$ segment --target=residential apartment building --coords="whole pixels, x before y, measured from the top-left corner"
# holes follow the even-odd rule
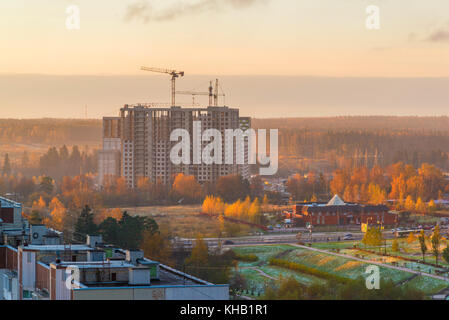
[[[251,127],[251,119],[247,117],[239,117],[239,109],[226,107],[184,108],[179,107],[163,108],[150,107],[145,105],[125,105],[120,111],[120,116],[103,118],[103,149],[99,154],[99,185],[104,186],[109,177],[125,177],[128,187],[136,187],[139,178],[149,178],[153,181],[159,180],[168,185],[178,173],[195,176],[200,183],[217,181],[218,177],[233,174],[240,174],[247,180],[250,174],[248,160],[248,142],[246,138],[243,146],[236,143],[237,138],[232,141],[233,156],[234,160],[232,164],[226,164],[224,151],[227,143],[225,136],[226,129],[240,129],[244,131]],[[174,129],[185,129],[190,135],[190,159],[193,159],[193,139],[201,140],[201,136],[206,129],[216,129],[221,133],[222,157],[222,164],[193,164],[173,164],[170,159],[170,150],[177,142],[170,141],[170,135]],[[194,123],[201,123],[201,129],[194,134]],[[240,154],[244,159],[244,164],[238,164],[237,159]],[[201,142],[202,148],[210,142]]]
[[[21,234],[20,241],[0,242],[0,300],[174,300],[229,300],[229,284],[217,285],[195,277],[145,257],[141,250],[126,250],[104,243],[100,235],[87,236],[87,243],[62,243],[62,234],[42,225],[32,225]],[[16,217],[22,220],[21,204],[0,197],[3,207],[8,203],[16,208]],[[7,210],[8,218],[11,210]],[[8,220],[11,224],[15,220]]]
[[[100,236],[90,236],[86,244],[56,245],[23,245],[16,248],[9,246],[0,246],[0,300],[116,300],[229,300],[229,285],[216,285],[190,275],[144,257],[143,252],[139,250],[126,250],[103,244]]]
[[[43,225],[30,224],[22,215],[22,204],[0,196],[0,244],[15,246],[16,247],[25,243],[42,244],[56,244],[60,243],[62,237],[62,233],[48,228]]]

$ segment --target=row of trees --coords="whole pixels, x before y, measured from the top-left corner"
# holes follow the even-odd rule
[[[207,244],[202,237],[198,234],[190,254],[182,263],[176,266],[182,270],[184,270],[188,273],[210,282],[220,284],[229,283],[232,268],[236,266],[237,262],[236,259],[236,255],[234,251],[230,250],[223,252],[219,250],[210,250]]]
[[[309,172],[305,178],[303,175],[297,174],[293,175],[288,179],[286,184],[287,190],[292,196],[295,199],[303,199],[311,201],[316,201],[317,196],[322,196],[327,197],[329,188],[329,183],[326,179],[322,173],[318,175],[313,172]]]
[[[438,265],[440,254],[441,256],[441,248],[440,248],[442,244],[443,238],[441,234],[439,225],[437,225],[434,230],[432,234],[429,238],[427,238],[423,229],[418,236],[419,243],[423,258],[423,261],[425,261],[425,255],[428,250],[427,240],[431,242],[430,243],[431,251],[435,258],[436,264]],[[449,263],[449,247],[446,247],[443,252],[443,256],[445,260]]]
[[[311,119],[307,119],[307,124],[286,126],[287,123],[292,123],[294,119],[290,119],[276,124],[280,130],[279,145],[280,154],[284,156],[290,155],[312,159],[327,159],[332,167],[337,168],[342,163],[371,167],[377,164],[381,166],[387,166],[400,161],[418,167],[427,162],[449,170],[449,158],[447,152],[449,148],[449,137],[446,129],[441,126],[439,132],[426,125],[427,130],[414,130],[408,127],[398,130],[393,127],[385,130],[385,123],[379,124],[382,130],[374,128],[368,129],[371,125],[370,120],[365,118],[364,125],[352,120],[354,129],[350,129],[343,124],[351,121],[351,119],[338,119],[339,123],[335,123],[330,126],[320,126]],[[270,120],[266,120],[263,128],[273,127]],[[318,122],[332,121],[336,119],[314,119]],[[308,129],[297,129],[306,127]]]
[[[388,165],[394,162],[403,161],[418,166],[425,161],[446,169],[449,168],[447,153],[443,151],[449,150],[449,137],[447,132],[448,122],[448,117],[432,118],[402,117],[336,117],[326,118],[254,119],[253,127],[258,128],[276,128],[280,130],[279,146],[281,155],[292,155],[311,158],[328,158],[331,154],[348,158],[352,157],[356,151],[363,154],[367,149],[369,154],[373,154],[377,149],[381,161],[380,165]],[[3,118],[0,122],[0,142],[13,143],[34,143],[56,145],[65,143],[82,145],[89,144],[99,144],[101,139],[101,120],[49,119],[15,120]]]
[[[93,208],[127,206],[133,206],[200,203],[208,194],[216,194],[231,201],[244,198],[250,194],[253,198],[257,194],[262,194],[260,179],[256,179],[251,184],[240,176],[236,175],[221,177],[215,185],[208,184],[200,185],[193,176],[179,174],[175,177],[172,185],[165,185],[159,180],[154,182],[147,178],[139,178],[136,189],[129,189],[124,178],[110,179],[104,188],[99,190],[96,184],[96,175],[88,173],[71,176],[65,176],[58,180],[54,179],[47,175],[30,177],[26,177],[20,174],[0,175],[0,194],[14,194],[10,197],[30,207],[42,198],[41,205],[44,201],[47,207],[56,196],[68,211],[80,210],[86,203]],[[239,190],[238,194],[234,190]]]
[[[71,150],[64,144],[61,148],[51,147],[45,154],[40,157],[39,164],[39,173],[46,175],[58,180],[65,176],[74,176],[83,173],[96,173],[98,161],[96,152],[89,152],[88,149],[81,151],[77,145],[73,146]]]
[[[389,199],[396,200],[397,209],[421,212],[430,212],[435,211],[436,207],[434,199],[440,199],[444,193],[449,191],[449,185],[445,180],[442,172],[436,167],[425,163],[418,169],[400,162],[385,168],[376,166],[371,169],[364,167],[346,167],[335,171],[329,181],[322,174],[318,175],[311,171],[305,176],[298,174],[291,176],[286,183],[287,191],[297,200],[317,201],[319,199],[327,199],[329,194],[338,194],[343,197],[345,201],[362,203],[383,204]]]
[[[435,258],[436,265],[438,265],[441,254],[445,260],[449,263],[449,245],[443,251],[441,248],[445,240],[440,231],[439,225],[436,225],[432,234],[428,237],[422,229],[417,236],[412,231],[407,238],[407,243],[411,244],[418,240],[422,256],[423,261],[425,262],[425,257],[427,252],[430,251]],[[378,226],[370,226],[365,233],[363,238],[362,243],[367,246],[379,247],[379,251],[382,245],[386,244],[382,234],[382,229]],[[398,240],[394,239],[392,243],[392,251],[396,252],[400,252],[400,246]]]
[[[398,286],[390,281],[382,281],[379,290],[369,290],[366,288],[365,279],[361,278],[345,283],[340,283],[332,280],[322,284],[316,283],[306,286],[300,283],[294,277],[281,278],[276,283],[272,283],[266,286],[265,294],[261,299],[268,300],[425,300],[425,294],[421,291],[409,288],[405,286]]]
[[[102,120],[96,120],[62,119],[0,119],[0,142],[11,143],[22,143],[20,144],[32,143],[54,145],[65,143],[76,144],[99,144],[101,137]]]
[[[185,175],[181,173],[175,176],[171,185],[164,185],[161,180],[152,181],[148,178],[142,178],[138,179],[136,188],[132,190],[128,189],[124,178],[109,179],[101,192],[104,203],[110,206],[123,205],[141,205],[179,203],[187,204],[196,203],[200,203],[208,194],[214,194],[219,196],[226,201],[235,201],[238,199],[243,199],[248,195],[255,195],[260,194],[261,184],[260,179],[256,179],[251,183],[244,179],[239,175],[230,175],[220,177],[215,184],[207,183],[202,185],[198,183],[194,176]]]
[[[243,202],[239,199],[233,203],[229,204],[225,203],[220,197],[211,196],[207,196],[204,201],[202,205],[202,212],[205,213],[219,216],[223,215],[229,217],[257,224],[261,224],[263,219],[263,212],[266,212],[268,204],[268,198],[265,196],[261,204],[260,201],[256,196],[252,202],[250,197],[248,195]]]
[[[215,195],[224,202],[234,204],[227,209],[230,216],[243,216],[241,207],[247,207],[245,200],[249,195],[253,200],[264,193],[260,178],[252,179],[250,183],[238,175],[222,176],[215,185],[208,184],[200,185],[193,176],[178,174],[170,187],[158,181],[153,182],[146,178],[139,179],[136,189],[128,189],[125,180],[121,178],[114,179],[101,190],[96,187],[96,176],[92,174],[82,174],[71,177],[66,175],[58,182],[48,176],[44,176],[28,178],[20,175],[0,176],[0,193],[14,193],[17,200],[30,206],[41,198],[48,204],[56,197],[69,210],[80,209],[86,204],[96,208],[102,207],[133,206],[160,204],[198,203],[209,195]],[[310,174],[305,178],[299,175],[292,176],[287,183],[287,188],[298,199],[301,195],[312,201],[318,200],[317,195],[324,199],[330,196],[323,191],[329,188],[332,193],[343,194],[344,201],[379,204],[385,203],[387,198],[396,200],[396,208],[419,212],[434,212],[437,208],[432,196],[441,197],[447,186],[441,172],[433,166],[425,165],[417,170],[399,163],[384,169],[376,167],[371,170],[360,168],[350,170],[342,169],[336,171],[331,181],[327,182],[324,177]],[[215,200],[214,206],[224,206]],[[226,212],[225,207],[215,211]],[[266,196],[264,202],[268,201]]]
[[[92,211],[89,206],[85,206],[76,221],[73,234],[74,239],[81,242],[86,242],[86,235],[101,234],[105,243],[112,244],[125,249],[138,249],[141,247],[145,234],[153,235],[157,232],[159,228],[155,220],[147,217],[137,216],[130,216],[126,211],[122,214],[120,219],[113,217],[108,217],[99,224],[95,223],[94,213]]]
[[[428,164],[423,164],[420,168],[416,169],[412,166],[400,162],[390,166],[385,169],[377,166],[369,170],[365,167],[339,169],[334,172],[333,178],[330,182],[330,189],[332,194],[340,194],[347,201],[377,204],[384,203],[388,199],[397,200],[398,206],[402,208],[413,209],[424,211],[423,202],[427,202],[441,197],[443,193],[449,190],[449,186],[445,180],[442,172],[435,166]]]

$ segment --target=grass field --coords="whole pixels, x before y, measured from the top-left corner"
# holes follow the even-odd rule
[[[126,210],[130,214],[150,217],[154,218],[159,225],[164,225],[169,227],[174,236],[193,238],[200,234],[204,237],[216,237],[219,232],[219,227],[218,220],[203,216],[199,214],[201,207],[200,205],[182,205],[178,206],[157,206],[126,208],[121,209]]]
[[[343,277],[352,279],[356,279],[361,277],[365,277],[366,268],[370,265],[369,262],[366,263],[332,255],[299,248],[289,253],[284,259],[302,264],[303,265]],[[408,278],[411,274],[409,273],[382,267],[380,267],[380,275],[383,280],[397,282]]]
[[[277,279],[281,276],[285,278],[290,276],[295,278],[299,282],[305,285],[309,285],[313,283],[324,283],[324,281],[317,277],[274,266],[267,265],[270,258],[282,256],[295,249],[295,247],[288,245],[267,245],[263,246],[236,247],[232,249],[239,254],[254,254],[258,256],[259,260],[254,262],[239,262],[239,271],[246,279],[248,288],[255,293],[254,296],[258,296],[258,294],[262,294],[266,286],[272,284],[277,281],[268,278],[271,277]],[[251,294],[247,294],[245,295],[252,296]],[[261,273],[265,273],[268,277]]]
[[[360,256],[364,258],[382,261],[382,262],[391,263],[395,262],[400,264],[402,266],[405,262],[408,267],[412,267],[415,269],[418,265],[423,270],[427,270],[431,269],[433,273],[434,268],[417,262],[413,263],[401,259],[393,258],[386,258],[376,253],[384,252],[385,250],[384,246],[380,247],[366,247],[359,241],[353,241],[351,242],[339,242],[319,243],[313,244],[314,247],[327,250],[338,249],[343,253],[354,256]],[[386,251],[388,254],[416,260],[422,260],[422,255],[419,242],[417,240],[409,244],[404,237],[399,240],[399,245],[400,251],[395,253],[392,249],[392,244],[393,240],[386,240]],[[430,241],[427,241],[428,250],[425,256],[427,262],[435,263],[435,258],[432,253],[431,248]],[[363,250],[365,248],[377,252],[374,254],[367,253],[356,249],[354,249],[354,244]],[[449,264],[440,256],[439,263],[443,268],[448,268]],[[446,241],[443,240],[440,247],[440,251],[446,248]]]
[[[150,217],[154,218],[159,225],[163,225],[169,228],[172,234],[175,236],[186,238],[195,238],[198,234],[205,238],[218,237],[220,232],[220,227],[218,219],[200,215],[201,205],[180,205],[176,206],[157,206],[121,208],[124,212],[125,210],[132,215],[137,215]],[[244,236],[251,233],[251,228],[245,225],[239,225],[239,230],[236,234],[236,236]],[[230,224],[234,223],[226,222]]]
[[[417,289],[422,291],[426,293],[427,294],[434,294],[448,287],[449,283],[445,281],[437,279],[430,278],[428,277],[418,276],[404,285],[407,287]]]
[[[249,287],[261,290],[272,281],[267,275],[278,280],[279,276],[286,277],[292,276],[302,284],[309,285],[315,282],[324,283],[325,281],[319,278],[284,268],[269,265],[270,258],[276,258],[295,262],[305,266],[350,279],[355,279],[366,276],[366,269],[370,262],[366,262],[358,261],[347,258],[288,245],[259,245],[255,246],[245,246],[232,248],[239,254],[255,254],[259,259],[255,262],[239,262],[239,270],[246,279]],[[380,271],[381,279],[385,281],[392,281],[395,283],[406,281],[404,285],[408,287],[418,289],[423,291],[427,294],[434,294],[449,286],[449,281],[440,280],[424,276],[416,276],[412,278],[414,274],[405,271],[397,270],[380,266]],[[324,243],[322,244],[314,244],[314,247],[320,247],[324,249],[332,249],[336,248],[340,249],[340,253],[375,260],[386,263],[391,263],[398,259],[392,258],[382,257],[376,254],[365,253],[353,248],[353,243]],[[416,269],[418,264],[414,263],[408,262],[406,267]],[[432,269],[432,267],[426,266],[421,266],[423,271],[428,272],[425,268]]]

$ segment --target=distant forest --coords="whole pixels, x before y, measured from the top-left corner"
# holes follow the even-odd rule
[[[400,161],[418,168],[423,162],[433,164],[444,170],[449,170],[449,117],[434,117],[348,116],[347,117],[305,118],[252,119],[252,128],[276,128],[280,130],[279,141],[281,160],[281,174],[288,175],[294,172],[323,171],[331,171],[349,164],[363,165],[369,168],[377,164],[384,167]],[[24,120],[0,119],[0,157],[9,152],[12,163],[17,163],[25,145],[39,144],[44,151],[39,153],[39,157],[51,147],[74,146],[90,146],[91,152],[101,145],[101,120],[57,119],[28,119]],[[20,145],[21,149],[16,155],[10,151],[13,144]],[[31,145],[28,153],[34,153]]]
[[[0,143],[18,143],[43,144],[51,146],[60,145],[86,145],[97,144],[101,142],[101,138],[102,120],[57,119],[44,118],[46,119],[26,119],[22,120],[10,119],[0,119]]]
[[[323,160],[327,162],[325,167],[331,170],[348,165],[363,165],[367,167],[372,167],[376,164],[383,167],[400,161],[418,167],[424,163],[431,163],[445,170],[449,170],[449,117],[395,117],[389,116],[349,117],[257,119],[252,122],[253,128],[276,128],[280,129],[279,144],[282,165],[291,171],[292,162],[288,158],[306,159],[310,161],[295,168],[305,172],[310,171],[311,160]]]

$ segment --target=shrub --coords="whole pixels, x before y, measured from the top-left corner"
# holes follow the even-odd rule
[[[324,279],[329,280],[333,280],[337,282],[346,284],[351,282],[353,280],[339,276],[323,271],[302,265],[298,263],[285,260],[273,258],[269,260],[269,264],[272,265],[277,266],[296,271],[311,275]]]
[[[258,256],[254,254],[236,254],[235,259],[239,261],[250,262],[255,262],[259,260]]]

